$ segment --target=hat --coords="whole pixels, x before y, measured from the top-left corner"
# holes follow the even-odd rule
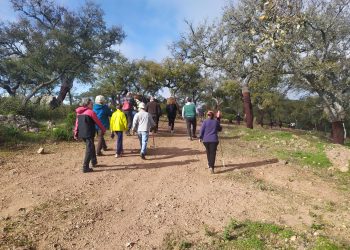
[[[138,108],[141,109],[145,109],[145,103],[141,102],[138,104]]]
[[[99,96],[96,96],[95,101],[96,104],[104,104],[105,102],[105,97],[101,95],[97,95]]]

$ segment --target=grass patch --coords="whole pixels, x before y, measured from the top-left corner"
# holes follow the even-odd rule
[[[253,221],[244,221],[242,222],[232,219],[224,229],[222,232],[215,232],[207,226],[205,226],[205,236],[209,238],[203,242],[190,243],[178,236],[174,236],[174,234],[168,235],[165,239],[165,244],[162,249],[208,249],[212,250],[225,249],[251,250],[260,249],[299,249],[302,245],[304,249],[316,250],[327,249],[331,250],[344,249],[350,249],[345,243],[338,243],[325,236],[317,236],[313,235],[314,230],[319,230],[320,225],[315,225],[308,230],[308,232],[299,233],[292,230],[292,229],[270,223],[266,223]],[[188,242],[185,244],[182,242]]]
[[[277,156],[283,159],[294,161],[300,165],[304,165],[316,167],[326,168],[332,166],[331,162],[330,161],[327,157],[324,151],[309,152],[305,151],[297,151],[293,152],[289,151],[277,151]]]
[[[344,248],[336,244],[329,239],[321,236],[317,239],[314,247],[312,247],[312,250],[335,250],[346,249],[350,249],[350,247]]]

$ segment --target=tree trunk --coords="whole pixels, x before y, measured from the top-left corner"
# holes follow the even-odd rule
[[[68,93],[70,106],[74,105],[73,104],[73,97],[70,90],[69,91]]]
[[[50,104],[51,108],[54,109],[60,106],[63,102],[66,97],[67,93],[70,91],[73,86],[74,77],[63,76],[61,78],[61,83],[60,90],[58,95]]]
[[[332,138],[334,143],[339,144],[344,144],[344,131],[343,122],[339,121],[334,121],[336,122],[332,122]]]
[[[244,111],[246,119],[246,127],[249,128],[253,129],[253,114],[252,105],[251,101],[250,94],[248,87],[246,87],[246,86],[242,88],[243,99],[243,103]]]

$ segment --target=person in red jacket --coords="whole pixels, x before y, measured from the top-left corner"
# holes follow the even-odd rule
[[[94,170],[89,167],[90,161],[94,168],[97,164],[96,152],[94,142],[94,137],[96,132],[95,125],[99,127],[103,135],[106,130],[98,118],[96,114],[93,110],[93,101],[87,97],[82,100],[81,106],[76,109],[76,114],[77,114],[74,132],[74,139],[83,139],[86,145],[85,155],[83,165],[83,173],[91,172]]]

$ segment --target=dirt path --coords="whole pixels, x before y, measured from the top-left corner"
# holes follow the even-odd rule
[[[156,148],[149,148],[147,160],[143,161],[138,154],[138,141],[136,137],[125,137],[125,157],[115,159],[113,150],[105,152],[106,156],[98,157],[99,165],[93,173],[86,174],[80,173],[84,147],[83,143],[62,143],[55,145],[45,145],[48,154],[36,155],[35,148],[17,153],[11,157],[6,157],[1,161],[0,192],[1,224],[4,228],[0,234],[7,233],[7,246],[16,244],[17,240],[27,241],[41,249],[125,249],[127,243],[133,242],[133,249],[161,249],[166,234],[182,234],[194,241],[205,240],[204,231],[206,226],[220,231],[231,218],[242,220],[246,219],[270,222],[291,226],[297,230],[303,230],[319,220],[332,226],[327,233],[343,239],[350,234],[349,198],[332,184],[299,167],[283,164],[274,159],[255,156],[254,152],[249,155],[242,155],[243,142],[236,139],[224,138],[222,142],[226,167],[221,166],[222,161],[221,152],[218,153],[216,174],[212,175],[206,170],[206,158],[203,147],[197,140],[191,141],[187,140],[184,123],[178,120],[176,134],[172,136],[166,131],[166,123],[161,121],[161,132],[155,137]],[[113,141],[108,138],[107,143],[110,149],[114,148]],[[15,232],[21,232],[22,236],[16,238]],[[317,217],[322,213],[322,218]]]

